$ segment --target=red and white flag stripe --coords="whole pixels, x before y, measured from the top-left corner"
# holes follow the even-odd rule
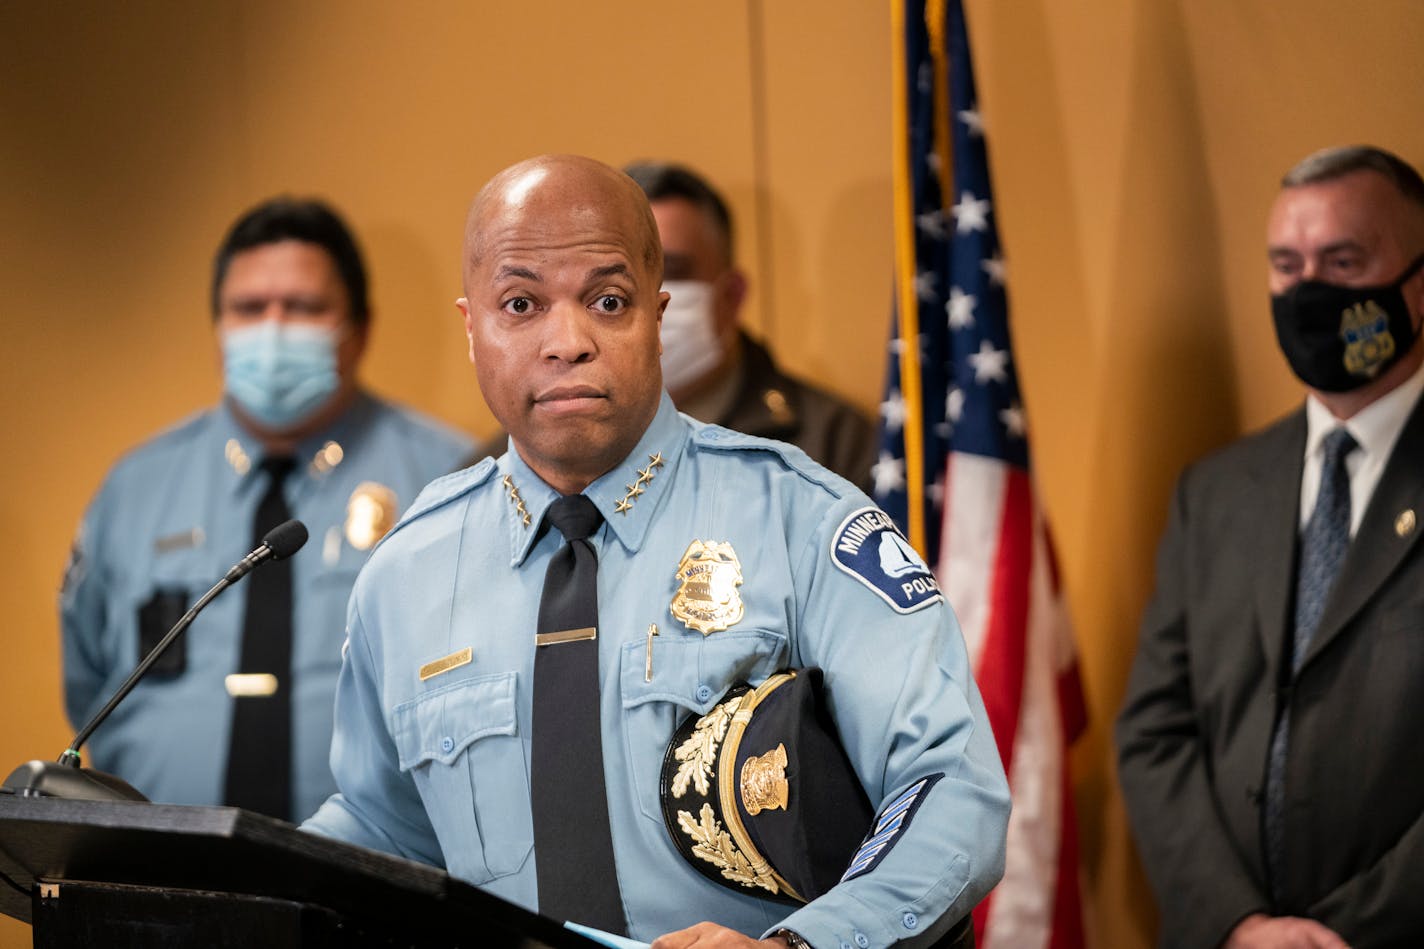
[[[971,661],[1009,779],[1013,807],[1008,830],[1006,867],[1003,880],[974,912],[979,947],[991,949],[1080,949],[1084,944],[1076,828],[1066,750],[1086,723],[1070,626],[1060,590],[1050,540],[1027,473],[1000,460],[953,452],[946,463],[944,513],[937,577],[963,629]]]

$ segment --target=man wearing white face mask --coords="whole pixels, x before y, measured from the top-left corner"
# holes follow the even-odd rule
[[[233,805],[297,821],[309,815],[334,788],[327,762],[347,596],[368,551],[427,482],[455,468],[472,446],[462,434],[363,392],[356,379],[370,324],[365,272],[356,244],[340,219],[322,203],[282,198],[259,205],[237,221],[215,255],[211,302],[224,379],[224,400],[132,451],[112,469],[82,522],[61,597],[66,708],[76,726],[85,721],[199,595],[281,521],[295,516],[307,524],[313,541],[289,560],[269,565],[209,607],[89,742],[93,766],[124,778],[155,801]]]
[[[671,294],[661,328],[663,381],[680,412],[742,432],[793,443],[817,461],[864,487],[876,454],[874,426],[848,404],[825,391],[781,372],[765,347],[750,337],[739,322],[748,287],[747,277],[735,264],[733,222],[726,202],[700,175],[678,164],[648,161],[629,164],[624,169],[648,196],[657,224],[665,258],[664,289]]]

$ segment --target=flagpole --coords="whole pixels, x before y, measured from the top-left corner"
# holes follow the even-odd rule
[[[898,317],[899,353],[901,395],[905,404],[904,422],[902,427],[906,467],[908,540],[922,555],[927,554],[924,508],[923,409],[918,343],[919,331],[918,302],[915,287],[916,266],[915,249],[913,175],[908,94],[905,6],[916,0],[891,0],[892,15],[893,113],[893,179],[896,312]]]

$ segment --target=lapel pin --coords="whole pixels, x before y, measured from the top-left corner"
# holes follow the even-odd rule
[[[1414,530],[1416,526],[1416,515],[1413,509],[1406,509],[1397,516],[1394,525],[1396,533],[1400,538],[1404,538],[1410,535]]]

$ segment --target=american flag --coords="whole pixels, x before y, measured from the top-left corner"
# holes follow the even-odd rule
[[[1024,412],[1011,349],[1005,280],[991,192],[983,124],[977,104],[961,0],[892,0],[902,48],[897,50],[895,172],[896,296],[881,424],[881,453],[873,470],[875,497],[931,564],[960,622],[1009,780],[1013,802],[1004,880],[974,912],[981,947],[1080,947],[1084,944],[1076,832],[1066,750],[1085,724],[1074,649],[1047,529],[1032,486]]]

